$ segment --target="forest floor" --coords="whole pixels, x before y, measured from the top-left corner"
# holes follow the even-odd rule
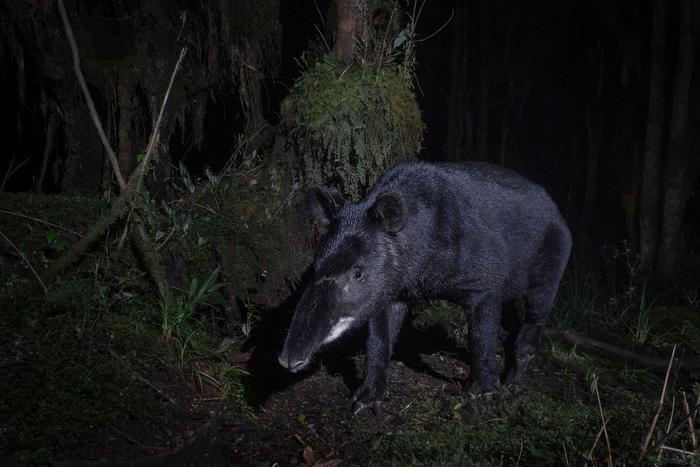
[[[259,321],[222,328],[205,319],[206,311],[179,332],[165,333],[163,312],[138,267],[111,255],[113,275],[105,274],[102,246],[45,296],[17,252],[5,243],[0,249],[0,465],[323,465],[582,465],[589,458],[599,463],[700,465],[698,442],[700,419],[689,420],[683,405],[695,406],[700,399],[698,373],[652,371],[590,354],[546,336],[523,384],[507,388],[492,401],[464,397],[469,370],[464,314],[440,302],[414,312],[401,334],[391,366],[389,386],[381,414],[350,415],[349,398],[360,382],[363,332],[347,337],[325,352],[314,367],[299,375],[290,375],[275,363],[293,305],[258,312]],[[700,348],[700,312],[697,291],[684,290],[679,299],[654,300],[644,289],[605,298],[588,276],[578,274],[574,263],[561,290],[552,323],[628,348],[667,359],[677,343],[676,354],[696,358]],[[69,234],[27,219],[2,224],[1,230],[40,272],[63,247]],[[71,207],[71,219],[61,213],[60,200],[44,201],[32,211],[23,199],[9,197],[0,201],[0,210],[25,213],[78,230],[100,214],[100,204],[81,201]]]

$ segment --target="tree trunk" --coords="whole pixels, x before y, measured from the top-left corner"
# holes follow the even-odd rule
[[[481,11],[480,18],[481,18],[479,31],[481,36],[481,40],[479,54],[479,90],[477,98],[477,114],[476,159],[484,161],[488,161],[489,157],[488,145],[489,127],[490,73],[491,50],[490,37],[490,18],[485,2],[480,5]]]
[[[586,170],[583,205],[581,223],[581,229],[587,233],[592,223],[595,210],[595,201],[597,193],[597,185],[600,145],[602,134],[602,113],[589,109],[586,116],[588,151],[586,161]]]
[[[689,89],[693,70],[697,35],[697,22],[693,14],[693,0],[681,0],[679,44],[673,91],[670,125],[670,139],[668,159],[664,175],[663,215],[658,260],[658,269],[661,276],[666,279],[677,279],[683,247],[681,235],[684,207],[689,193],[686,189],[688,173],[686,169],[690,152],[688,133]]]
[[[43,193],[43,186],[50,156],[53,149],[57,115],[51,108],[47,111],[49,116],[47,122],[45,143],[44,146],[41,166],[39,176],[37,181],[36,190],[39,193]]]
[[[368,6],[366,0],[337,0],[337,22],[336,41],[334,47],[334,52],[346,62],[351,62],[355,55],[355,45],[356,41],[366,41],[368,32]]]
[[[587,145],[588,151],[586,159],[586,169],[582,215],[579,224],[579,238],[586,249],[591,245],[590,232],[595,211],[595,203],[598,188],[597,184],[600,148],[603,130],[603,106],[602,102],[604,78],[605,52],[604,48],[599,44],[595,49],[591,50],[590,60],[589,64],[592,68],[597,65],[598,72],[595,79],[589,83],[591,96],[585,117],[587,136]]]
[[[446,143],[446,156],[448,160],[458,160],[465,159],[472,149],[470,145],[472,140],[470,136],[472,131],[471,124],[469,98],[469,85],[467,73],[468,67],[468,35],[467,14],[468,0],[457,3],[453,28],[453,42],[451,50],[451,72],[450,87],[448,99],[448,113]]]
[[[655,266],[659,228],[659,189],[660,179],[659,175],[662,137],[664,124],[665,90],[666,76],[665,61],[667,6],[665,0],[653,0],[653,26],[650,55],[651,62],[649,82],[649,99],[646,129],[646,136],[642,174],[641,194],[639,214],[639,243],[640,269],[643,275],[650,272]]]

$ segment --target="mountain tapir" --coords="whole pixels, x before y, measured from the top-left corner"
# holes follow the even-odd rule
[[[325,187],[315,187],[307,194],[307,205],[311,220],[322,236],[313,264],[313,275],[298,303],[279,360],[282,366],[293,372],[304,369],[320,349],[349,330],[368,324],[364,381],[353,397],[353,412],[367,407],[378,408],[388,380],[387,372],[393,347],[408,307],[428,299],[444,299],[463,306],[469,313],[468,345],[471,361],[469,394],[477,395],[494,391],[499,385],[496,346],[502,322],[502,304],[515,301],[522,303],[524,319],[506,330],[505,382],[518,382],[538,344],[540,332],[547,321],[571,248],[571,235],[555,204],[542,187],[505,168],[484,163],[446,163],[404,162],[383,174],[363,200],[354,203]]]

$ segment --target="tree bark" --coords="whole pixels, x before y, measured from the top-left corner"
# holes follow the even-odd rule
[[[36,190],[39,193],[43,193],[43,186],[48,165],[50,155],[53,149],[56,124],[56,114],[52,108],[47,111],[49,115],[47,121],[46,136],[39,176],[37,181]]]
[[[334,50],[337,55],[346,62],[351,62],[355,56],[355,45],[356,41],[366,41],[368,32],[368,5],[366,0],[337,0],[337,22],[336,41],[334,46]]]
[[[689,90],[694,64],[697,34],[697,18],[693,17],[693,0],[681,0],[679,45],[673,90],[670,123],[670,141],[668,158],[664,176],[663,212],[658,260],[658,269],[662,278],[673,280],[677,278],[680,268],[682,248],[682,230],[684,208],[689,194],[686,189],[688,173],[687,168],[690,149],[688,134]]]
[[[659,175],[664,118],[666,74],[665,61],[667,6],[665,0],[653,0],[653,23],[650,56],[651,62],[649,82],[649,99],[646,129],[646,135],[642,173],[641,196],[639,214],[639,243],[640,269],[643,274],[651,272],[655,266],[659,228],[659,189],[660,179]]]

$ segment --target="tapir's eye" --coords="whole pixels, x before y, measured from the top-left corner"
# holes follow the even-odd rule
[[[356,267],[353,271],[352,275],[353,279],[358,281],[362,278],[363,274],[362,268]]]

